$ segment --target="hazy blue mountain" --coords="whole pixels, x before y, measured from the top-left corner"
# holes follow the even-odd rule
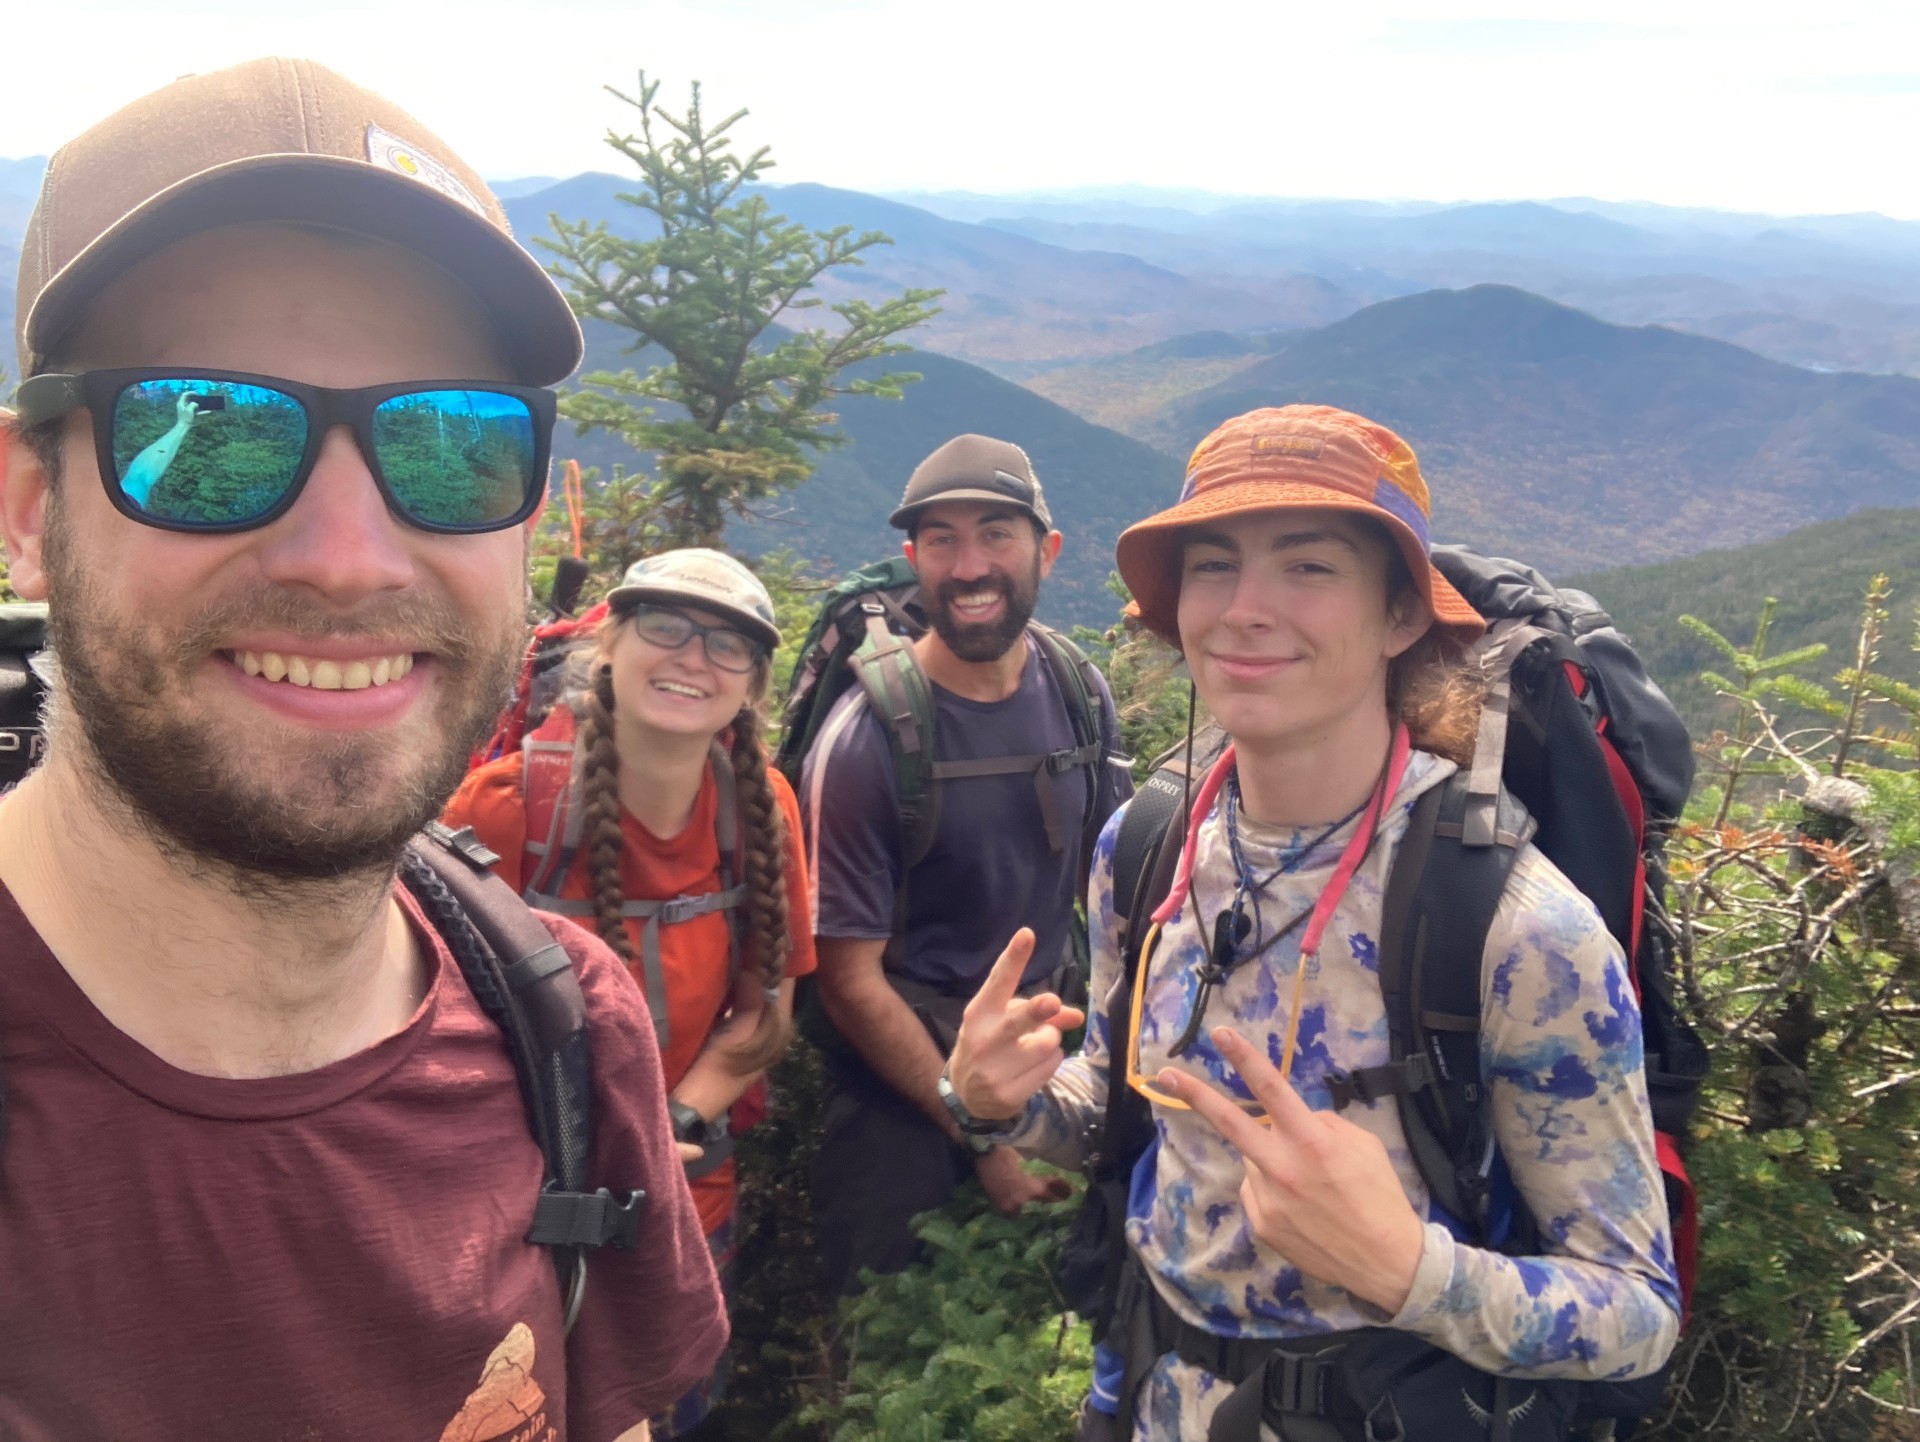
[[[1148,427],[1138,429],[1178,455],[1221,420],[1259,406],[1313,401],[1355,409],[1400,431],[1414,445],[1435,488],[1438,535],[1502,549],[1559,570],[1645,562],[1776,536],[1806,523],[1869,507],[1920,505],[1920,379],[1815,373],[1770,361],[1734,346],[1657,327],[1621,327],[1509,287],[1481,286],[1386,301],[1324,328],[1274,337],[1274,351],[1204,389],[1175,399]]]
[[[914,286],[944,289],[941,315],[915,341],[923,346],[1020,374],[1048,362],[1123,352],[1144,344],[1202,328],[1238,329],[1321,323],[1349,312],[1361,301],[1314,277],[1277,274],[1246,280],[1177,273],[1133,255],[1063,248],[994,228],[955,221],[881,197],[809,184],[770,187],[765,191],[777,211],[817,229],[839,225],[887,233],[895,244],[867,252],[864,266],[833,272],[821,287],[827,298],[870,297],[878,291]],[[614,198],[634,182],[622,177],[589,173],[505,202],[518,234],[527,240],[549,231],[550,216],[605,220],[618,235],[649,234],[647,214]]]
[[[1118,534],[1127,524],[1170,503],[1179,489],[1180,465],[1139,442],[1100,427],[986,370],[937,354],[922,352],[856,368],[856,376],[905,369],[922,374],[900,402],[850,396],[840,403],[841,427],[851,445],[819,456],[817,474],[767,507],[765,519],[729,526],[728,543],[753,554],[783,546],[841,571],[898,550],[901,536],[886,524],[911,471],[933,449],[959,433],[980,432],[1019,444],[1028,452],[1065,541],[1059,562],[1045,589],[1041,614],[1052,622],[1108,625],[1117,617],[1117,603],[1105,587]],[[615,438],[599,435],[556,440],[556,455],[607,469],[617,461],[632,469],[636,456]],[[622,357],[620,334],[598,324],[590,327],[587,369],[645,369],[647,359]]]

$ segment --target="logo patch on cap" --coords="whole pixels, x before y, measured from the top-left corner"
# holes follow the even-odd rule
[[[1324,449],[1324,443],[1318,439],[1305,436],[1283,434],[1257,436],[1252,440],[1251,451],[1256,458],[1278,458],[1285,457],[1309,459],[1320,459]]]
[[[452,171],[429,155],[375,123],[369,123],[366,134],[368,160],[373,164],[413,179],[459,203],[485,219],[491,219],[484,205]]]

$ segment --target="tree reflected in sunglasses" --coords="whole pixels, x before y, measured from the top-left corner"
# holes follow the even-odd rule
[[[215,533],[242,531],[267,524],[289,509],[313,472],[325,435],[334,425],[348,425],[393,514],[417,528],[446,534],[500,530],[529,518],[543,501],[556,401],[550,391],[491,382],[455,381],[416,382],[343,390],[238,372],[143,368],[39,375],[21,384],[17,398],[22,421],[31,426],[83,407],[90,411],[102,480],[115,507],[134,520],[166,529]]]
[[[752,670],[763,649],[758,641],[735,629],[700,623],[678,610],[658,605],[641,605],[631,613],[634,630],[646,641],[665,650],[679,650],[696,636],[701,638],[707,660],[719,670],[734,674],[744,674]]]

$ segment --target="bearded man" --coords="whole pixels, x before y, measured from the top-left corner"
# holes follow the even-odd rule
[[[1030,927],[1037,941],[1023,982],[1030,991],[1049,988],[1084,944],[1074,908],[1087,887],[1088,840],[1133,789],[1107,684],[1064,639],[1032,623],[1040,588],[1063,544],[1027,455],[1013,443],[965,434],[941,446],[914,471],[890,523],[903,531],[931,628],[910,649],[932,697],[932,835],[921,858],[908,864],[895,736],[858,686],[838,702],[806,759],[800,796],[810,844],[820,1004],[843,1045],[828,1045],[821,1140],[811,1183],[826,1281],[839,1291],[855,1291],[860,1268],[896,1272],[914,1257],[910,1218],[945,1204],[960,1181],[975,1174],[996,1206],[1007,1214],[1066,1192],[1065,1183],[1027,1174],[1014,1151],[964,1134],[943,1096],[943,1066],[961,1015],[1015,928]],[[1075,728],[1076,694],[1097,718],[1091,744]]]
[[[176,82],[112,115],[54,155],[24,241],[18,304],[19,414],[0,411],[0,521],[17,591],[50,602],[55,661],[46,760],[0,806],[0,1068],[7,1091],[0,1174],[0,1434],[17,1439],[388,1437],[594,1442],[645,1437],[646,1419],[707,1372],[725,1343],[725,1316],[667,1120],[657,1049],[639,989],[600,941],[549,918],[584,993],[593,1063],[591,1177],[650,1194],[629,1251],[600,1250],[572,1332],[552,1252],[527,1240],[545,1169],[506,1043],[396,869],[408,840],[437,814],[508,691],[525,640],[527,539],[545,497],[555,384],[578,363],[581,337],[565,299],[521,249],[482,180],[406,112],[308,61],[264,60]]]

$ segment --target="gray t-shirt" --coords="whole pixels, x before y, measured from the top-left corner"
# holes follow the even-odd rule
[[[943,780],[940,787],[938,820],[929,853],[907,878],[904,974],[955,996],[973,992],[1018,926],[1032,926],[1038,940],[1026,981],[1037,982],[1056,968],[1068,948],[1076,895],[1088,861],[1080,855],[1088,785],[1097,786],[1095,831],[1133,791],[1110,693],[1096,673],[1106,759],[1048,778],[1069,836],[1063,853],[1051,852],[1032,774],[1025,772]],[[894,766],[887,732],[857,685],[839,699],[804,764],[800,800],[808,835],[815,935],[880,940],[892,936],[904,845]],[[974,702],[934,685],[936,758],[946,762],[1069,750],[1077,744],[1071,717],[1051,667],[1029,635],[1027,660],[1017,692],[999,703]]]

